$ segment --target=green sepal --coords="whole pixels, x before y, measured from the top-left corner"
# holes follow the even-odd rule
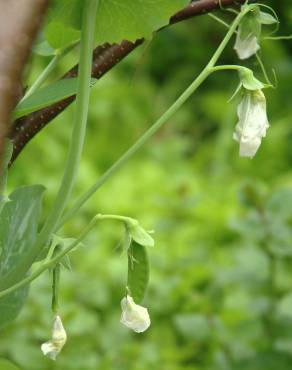
[[[266,25],[270,25],[275,24],[280,22],[274,17],[274,16],[269,13],[261,11],[260,11],[257,17],[260,23]]]
[[[133,240],[137,243],[143,246],[149,247],[153,247],[154,245],[154,240],[148,232],[141,226],[137,220],[131,219],[126,223],[126,226]]]
[[[247,68],[244,68],[243,66],[243,68],[239,70],[239,77],[243,87],[248,90],[252,90],[252,91],[256,90],[260,90],[268,86],[264,84],[254,76],[253,71]]]

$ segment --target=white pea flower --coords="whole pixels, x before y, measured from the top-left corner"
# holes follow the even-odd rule
[[[51,340],[50,340],[46,342],[41,345],[41,349],[44,355],[49,357],[50,359],[55,360],[56,360],[57,355],[59,354],[66,342],[67,338],[66,332],[63,326],[60,316],[56,315],[53,325],[52,336]]]
[[[250,58],[253,55],[260,49],[260,45],[258,43],[258,39],[256,35],[252,33],[250,33],[246,36],[242,35],[241,29],[240,27],[237,33],[236,40],[234,47],[235,50],[240,60],[241,59],[242,60]]]
[[[274,15],[261,11],[259,5],[255,5],[252,11],[245,15],[240,24],[238,28],[234,49],[236,50],[239,59],[247,59],[256,54],[260,47],[259,43],[261,35],[262,25],[270,25],[278,23],[278,19],[275,18]]]
[[[138,333],[146,331],[149,327],[151,322],[148,312],[146,308],[136,304],[131,296],[128,295],[122,299],[121,304],[122,312],[120,322],[129,328]]]
[[[266,100],[262,90],[257,90],[253,91],[245,90],[242,100],[238,107],[237,112],[239,120],[236,126],[233,136],[234,139],[239,142],[240,148],[240,157],[248,157],[252,158],[256,153],[261,143],[261,139],[266,136],[266,131],[269,126],[266,110]]]

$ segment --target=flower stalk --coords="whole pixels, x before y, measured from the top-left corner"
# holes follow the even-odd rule
[[[214,67],[229,41],[235,32],[243,17],[255,7],[247,4],[242,7],[241,11],[237,16],[217,49],[206,66],[195,80],[191,84],[170,107],[132,146],[100,177],[98,181],[76,200],[71,209],[65,213],[58,225],[58,229],[62,226],[79,211],[79,210],[109,178],[117,172],[141,147],[166,123],[179,109],[197,89],[207,78],[211,73],[215,71]]]

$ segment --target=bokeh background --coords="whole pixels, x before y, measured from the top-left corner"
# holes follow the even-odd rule
[[[50,309],[51,279],[48,272],[32,284],[28,302],[18,318],[1,332],[0,355],[11,360],[25,370],[229,370],[292,369],[292,196],[292,106],[291,101],[292,71],[292,41],[262,40],[261,56],[272,80],[272,68],[277,74],[278,88],[266,90],[270,128],[254,160],[239,158],[238,145],[232,138],[236,117],[237,99],[227,102],[238,84],[235,72],[222,72],[212,75],[183,107],[137,155],[95,195],[72,221],[65,226],[60,235],[75,238],[97,212],[128,215],[138,219],[145,228],[155,230],[156,247],[149,250],[151,262],[151,282],[143,304],[149,308],[153,325],[143,334],[135,334],[120,325],[120,301],[124,293],[127,271],[127,260],[119,247],[123,233],[121,225],[110,222],[100,223],[78,250],[71,254],[72,271],[63,270],[61,285],[61,312],[68,335],[68,341],[56,363],[44,358],[39,345],[50,337],[52,318]],[[201,70],[224,35],[224,27],[205,15],[168,28],[156,35],[147,47],[141,47],[95,85],[92,91],[86,146],[74,194],[74,198],[84,191],[160,116]],[[45,129],[27,147],[10,170],[9,189],[25,184],[44,183],[47,188],[44,209],[44,216],[56,193],[64,166],[74,107],[73,105]],[[279,34],[292,34],[292,5],[290,0],[264,2],[275,7],[281,21]],[[28,70],[28,81],[33,81],[49,60],[43,57],[34,57]],[[77,53],[66,56],[51,77],[53,81],[76,61]],[[222,63],[238,63],[231,43],[221,59]],[[258,78],[262,77],[257,61],[253,59],[244,64],[254,69]],[[218,15],[230,22],[230,15],[219,11]]]

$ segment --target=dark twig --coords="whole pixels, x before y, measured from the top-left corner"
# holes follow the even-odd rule
[[[73,96],[17,120],[13,124],[9,135],[13,142],[14,148],[12,162],[14,161],[27,143],[45,126],[51,121],[69,105],[74,101],[75,96]],[[120,44],[111,45],[107,44],[98,47],[94,50],[93,57],[92,77],[99,79],[106,73],[123,59],[145,40],[141,39],[133,43],[128,41],[124,41]],[[170,24],[178,23],[185,20],[217,9],[221,6],[229,6],[244,2],[244,0],[220,0],[199,0],[193,2],[184,9],[173,16],[170,20]],[[77,65],[62,77],[64,78],[72,77],[76,76],[77,70]]]

